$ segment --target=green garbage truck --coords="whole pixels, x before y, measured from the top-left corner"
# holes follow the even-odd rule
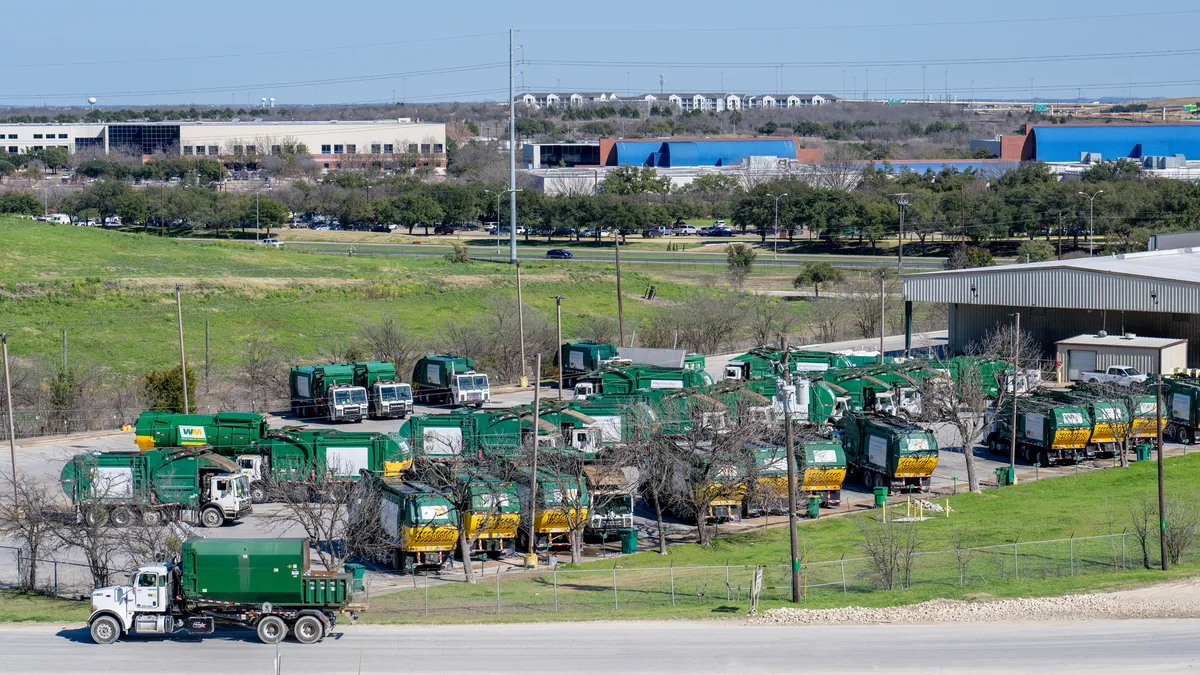
[[[367,388],[355,384],[355,363],[340,363],[320,365],[292,367],[289,376],[292,413],[298,417],[324,419],[331,421],[357,422],[368,415]]]
[[[804,449],[804,463],[797,465],[797,503],[801,504],[810,496],[818,497],[822,506],[832,508],[841,505],[841,490],[846,474],[846,458],[841,442],[835,438],[814,438],[805,440],[797,439],[794,446],[797,450]],[[743,509],[745,515],[752,516],[764,513],[786,513],[788,497],[787,490],[787,456],[783,443],[751,443],[748,448],[753,454],[758,474],[756,484],[749,486]]]
[[[107,523],[121,528],[135,523],[160,524],[171,521],[198,523],[210,529],[237,521],[252,512],[248,481],[233,461],[202,448],[163,448],[139,452],[88,452],[77,454],[65,463],[60,473],[61,488],[81,517],[91,524]]]
[[[348,614],[353,621],[363,606],[352,604],[352,575],[313,569],[309,541],[303,538],[219,539],[193,537],[183,542],[179,561],[142,563],[133,568],[128,584],[93,589],[88,627],[93,641],[98,644],[110,644],[125,636],[212,635],[218,625],[254,630],[262,643],[277,644],[290,634],[303,645],[319,642],[333,631],[339,616]]]
[[[423,403],[481,407],[490,400],[490,385],[488,375],[474,371],[474,362],[470,357],[448,354],[426,356],[420,359],[414,367],[412,383],[416,400]]]
[[[369,417],[376,419],[384,419],[403,418],[412,413],[414,401],[412,389],[409,384],[399,381],[395,367],[390,361],[364,361],[354,363],[354,384],[366,390],[369,404]]]
[[[546,550],[551,548],[570,545],[572,529],[588,521],[592,499],[586,480],[569,474],[543,470],[539,470],[535,483],[530,469],[518,475],[516,481],[520,502],[520,514],[521,520],[517,544],[519,550],[528,551],[529,537],[533,537],[536,550]],[[536,488],[536,500],[533,494]]]
[[[387,563],[402,574],[412,573],[418,569],[439,569],[449,562],[458,543],[458,519],[453,502],[446,494],[424,483],[386,477],[375,476],[371,479],[378,481],[379,489],[375,492],[380,500],[378,512],[379,523],[390,545]]]
[[[622,366],[608,365],[597,371],[578,378],[575,388],[575,398],[586,398],[598,394],[627,394],[643,389],[652,391],[659,390],[681,390],[686,388],[712,385],[711,379],[704,371],[681,368],[665,368],[657,366],[635,365]]]
[[[871,488],[885,487],[890,491],[929,491],[931,478],[938,461],[938,447],[936,439],[930,431],[896,417],[880,413],[849,412],[841,418],[840,425],[848,468],[859,475],[866,486]]]
[[[254,502],[261,503],[269,499],[273,489],[312,483],[314,478],[327,476],[335,482],[351,482],[359,480],[362,469],[395,477],[411,469],[413,456],[410,444],[401,435],[326,429],[272,431],[268,436],[252,445],[249,452],[236,458],[239,466],[250,481],[250,495]]]
[[[1167,422],[1163,436],[1179,443],[1195,443],[1200,429],[1200,380],[1183,377],[1164,378],[1165,390],[1164,412]]]
[[[142,451],[161,447],[207,446],[222,456],[232,457],[242,452],[255,441],[265,437],[269,430],[265,417],[259,413],[236,412],[221,412],[214,415],[202,415],[160,412],[143,412],[138,417],[135,428],[135,443]]]
[[[613,344],[588,341],[567,342],[561,346],[556,367],[560,368],[565,386],[573,387],[577,378],[598,370],[607,364],[619,361],[617,354],[617,349]]]
[[[509,408],[476,410],[458,409],[446,414],[426,414],[414,416],[402,425],[398,435],[408,441],[417,456],[433,459],[450,459],[464,454],[500,456],[520,454],[533,435],[534,410],[530,403]],[[591,456],[600,450],[602,429],[597,428],[597,421],[574,409],[570,403],[544,402],[539,409],[537,438],[539,447],[552,448],[569,447]]]
[[[1019,398],[1017,409],[1017,457],[1042,466],[1049,466],[1077,461],[1087,456],[1087,447],[1092,435],[1092,422],[1086,409],[1077,405],[1042,399]],[[1008,457],[1012,449],[1011,440],[1012,403],[997,412],[985,441],[990,452]]]

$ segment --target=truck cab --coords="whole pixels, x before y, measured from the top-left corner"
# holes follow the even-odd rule
[[[485,403],[490,401],[490,387],[488,375],[481,373],[470,372],[454,375],[451,379],[451,389],[452,403],[463,405],[473,405],[480,408]]]
[[[412,387],[406,383],[382,381],[376,381],[373,385],[370,393],[371,409],[371,416],[378,418],[404,418],[413,412],[414,401]]]
[[[173,566],[169,563],[156,562],[134,568],[129,576],[132,583],[94,589],[91,595],[91,613],[88,620],[95,642],[106,644],[116,640],[123,633],[152,634],[167,634],[177,629],[175,618],[168,613],[174,590],[170,572]],[[119,628],[110,622],[96,620],[101,617],[114,618],[119,624]]]
[[[368,415],[368,402],[366,388],[358,386],[339,386],[330,386],[327,392],[327,418],[331,421],[344,421],[357,422]]]
[[[728,380],[750,380],[750,364],[745,362],[730,363],[725,366],[724,373],[724,378]]]
[[[201,524],[209,528],[221,526],[230,521],[235,521],[252,512],[252,503],[249,478],[243,473],[227,473],[210,476],[205,487],[205,492],[202,496],[205,503],[201,510]],[[220,519],[215,513],[220,510]]]

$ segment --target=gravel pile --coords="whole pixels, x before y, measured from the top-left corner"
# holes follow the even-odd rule
[[[916,624],[937,623],[1080,620],[1097,619],[1122,619],[1200,616],[1200,602],[1188,599],[1164,599],[1146,600],[1123,597],[1117,594],[1095,594],[1042,598],[1023,598],[973,602],[953,600],[934,600],[912,605],[887,608],[852,607],[816,610],[785,608],[770,610],[750,619],[750,623],[765,625],[904,623]]]

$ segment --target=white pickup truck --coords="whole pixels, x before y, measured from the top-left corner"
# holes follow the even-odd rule
[[[1105,371],[1085,371],[1080,373],[1080,379],[1088,383],[1112,382],[1125,386],[1146,381],[1149,377],[1132,367],[1123,365],[1109,366]]]

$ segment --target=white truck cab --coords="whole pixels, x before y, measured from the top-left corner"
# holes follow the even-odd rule
[[[413,412],[414,399],[411,385],[406,383],[383,381],[377,381],[372,384],[371,398],[372,408],[371,412],[374,417],[381,418],[404,418]]]
[[[265,503],[268,497],[267,492],[266,479],[269,470],[262,455],[254,454],[245,454],[236,456],[235,460],[249,484],[249,493],[252,503]]]
[[[473,405],[480,408],[485,403],[490,401],[490,386],[487,374],[472,372],[452,375],[450,384],[452,403],[463,405]]]
[[[587,382],[580,382],[575,385],[574,390],[574,395],[575,399],[586,399],[595,393],[595,388],[593,383]]]
[[[175,618],[168,612],[173,591],[170,575],[172,567],[170,563],[157,562],[136,567],[130,574],[130,584],[119,585],[94,589],[91,595],[91,613],[88,620],[93,638],[97,643],[108,644],[117,640],[122,633],[153,634],[163,635],[178,629]]]
[[[252,501],[250,491],[250,481],[243,472],[213,475],[208,481],[204,498],[205,503],[200,512],[200,523],[207,528],[219,527],[228,522],[238,520],[252,512]]]
[[[368,415],[368,402],[366,388],[358,386],[332,386],[328,389],[326,398],[327,404],[327,418],[331,421],[359,421]]]

